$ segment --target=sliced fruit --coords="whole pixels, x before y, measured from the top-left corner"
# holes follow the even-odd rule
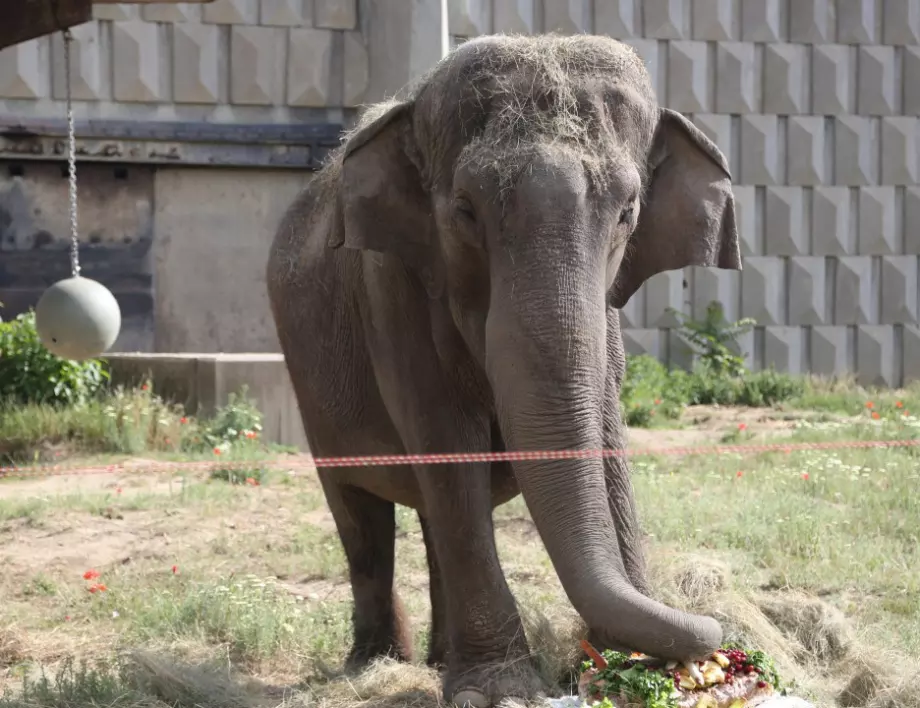
[[[695,708],[718,708],[718,704],[715,698],[711,695],[705,694],[700,697],[695,706]]]
[[[744,698],[738,698],[732,702],[728,708],[746,708],[748,701]]]
[[[702,673],[700,669],[695,662],[688,662],[684,664],[684,667],[692,678],[696,684],[702,685],[704,680]]]
[[[706,661],[701,668],[701,671],[704,679],[703,684],[705,686],[709,686],[724,683],[725,679],[725,675],[721,667],[713,661]]]
[[[718,664],[722,669],[729,667],[731,663],[729,658],[724,654],[720,652],[715,652],[712,656],[712,660]]]
[[[678,673],[680,680],[679,682],[681,690],[693,690],[697,688],[699,684],[692,678],[686,668],[682,668]]]

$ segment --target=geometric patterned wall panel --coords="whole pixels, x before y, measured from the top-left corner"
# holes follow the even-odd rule
[[[758,335],[745,342],[753,364],[831,376],[852,373],[868,384],[895,385],[920,378],[920,85],[920,0],[760,0],[753,2],[730,0],[595,0],[593,25],[584,10],[588,3],[571,0],[492,0],[494,8],[545,9],[546,30],[604,33],[631,43],[649,67],[661,103],[686,115],[724,151],[732,168],[744,271],[732,276],[704,268],[652,277],[625,307],[621,318],[631,350],[652,353],[679,365],[687,364],[664,308],[673,307],[700,317],[710,299],[721,301],[729,317],[755,317]]]
[[[621,312],[628,348],[686,364],[668,307],[699,316],[711,298],[722,301],[730,317],[755,316],[759,331],[743,343],[752,364],[832,375],[852,372],[867,382],[895,385],[920,376],[920,140],[920,0],[449,0],[449,29],[459,40],[492,32],[604,33],[630,43],[647,64],[662,104],[684,113],[726,153],[733,172],[744,272],[730,275],[693,269],[659,275],[645,284]],[[117,117],[193,115],[248,122],[309,120],[316,111],[360,107],[376,75],[369,61],[367,27],[360,0],[217,0],[206,5],[97,5],[94,21],[76,29],[71,77],[75,99],[97,115]],[[59,38],[43,37],[0,52],[0,111],[9,114],[63,111],[63,55]]]

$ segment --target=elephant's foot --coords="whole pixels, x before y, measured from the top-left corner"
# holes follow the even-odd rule
[[[519,702],[524,702],[537,696],[543,691],[543,683],[527,658],[515,659],[509,658],[508,663],[479,666],[460,671],[452,667],[448,669],[444,682],[444,696],[460,708],[489,708],[497,705],[506,698],[515,699]]]
[[[353,645],[345,663],[346,672],[352,673],[359,672],[368,666],[373,660],[386,657],[392,658],[398,661],[410,662],[414,661],[411,627],[402,614],[398,612],[392,621],[385,622],[382,627],[378,627],[372,632],[362,631],[356,632]]]
[[[446,667],[447,659],[445,646],[441,645],[435,645],[433,644],[429,650],[426,660],[426,665],[433,669],[440,670]]]
[[[403,662],[412,662],[413,658],[411,648],[395,642],[387,642],[363,643],[354,646],[346,659],[345,666],[346,673],[358,673],[363,670],[376,659],[388,657]]]
[[[441,632],[436,631],[435,627],[432,627],[432,631],[429,638],[429,644],[428,653],[426,661],[427,666],[440,671],[447,667],[448,657],[448,649],[449,643],[447,637]]]

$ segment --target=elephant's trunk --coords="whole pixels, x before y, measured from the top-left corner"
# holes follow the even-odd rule
[[[606,366],[605,280],[603,270],[568,249],[564,252],[531,256],[515,251],[511,278],[494,278],[486,334],[486,364],[496,401],[501,431],[509,450],[600,449],[603,445],[602,399]],[[577,460],[515,462],[514,469],[521,490],[564,589],[576,610],[607,646],[638,651],[661,658],[683,660],[704,658],[721,644],[722,631],[715,619],[680,612],[642,595],[627,579],[609,506],[602,459],[583,459]],[[571,238],[556,238],[557,243],[573,242]]]

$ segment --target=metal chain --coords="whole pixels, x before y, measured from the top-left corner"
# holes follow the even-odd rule
[[[66,102],[68,129],[68,164],[71,240],[71,269],[73,277],[78,277],[81,269],[79,263],[78,216],[76,165],[75,129],[71,90],[71,49],[72,35],[69,29],[63,31]]]

